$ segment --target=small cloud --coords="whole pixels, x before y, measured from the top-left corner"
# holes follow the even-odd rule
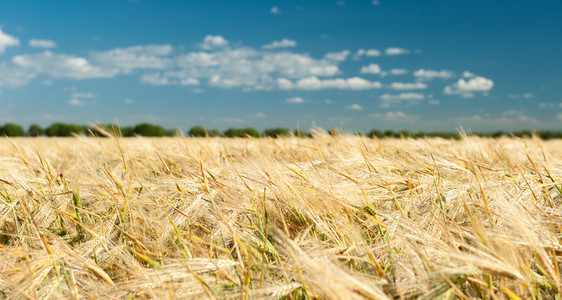
[[[54,48],[58,45],[53,41],[51,40],[41,39],[32,39],[29,41],[29,45],[30,47],[43,48]]]
[[[502,114],[504,116],[511,116],[522,115],[524,112],[521,110],[511,110],[507,111],[503,111]]]
[[[191,93],[197,94],[201,94],[205,92],[203,89],[194,89],[190,91],[192,92]]]
[[[408,104],[413,105],[419,103],[421,100],[425,99],[425,95],[420,93],[402,93],[398,94],[384,94],[379,97],[382,100],[381,107],[390,107],[394,105],[402,104],[404,101]]]
[[[360,90],[377,89],[382,87],[381,83],[377,81],[372,82],[359,77],[353,77],[345,79],[341,78],[326,79],[322,80],[315,76],[305,78],[301,79],[294,83],[286,78],[278,78],[277,83],[280,89],[285,90],[314,90],[329,89],[352,90]]]
[[[377,0],[372,0],[371,4],[374,6],[377,6],[381,3]]]
[[[285,38],[279,41],[273,41],[272,43],[268,44],[262,46],[263,49],[270,49],[281,48],[294,47],[296,46],[296,42],[294,40],[290,40]]]
[[[346,1],[342,0],[338,0],[340,1],[336,1],[336,4],[340,6],[342,6],[346,5]]]
[[[390,47],[385,50],[385,54],[391,56],[398,55],[407,54],[411,51],[410,50],[396,47]]]
[[[539,108],[556,108],[554,107],[562,108],[562,102],[558,103],[539,103]]]
[[[472,98],[474,92],[481,92],[485,93],[492,89],[494,84],[492,80],[479,76],[466,80],[462,78],[456,82],[444,88],[444,93],[450,95],[460,95],[465,98]]]
[[[509,95],[509,98],[515,99],[520,98],[524,98],[526,99],[535,97],[536,96],[532,93],[530,93],[526,92],[528,93],[518,94],[513,94]]]
[[[132,100],[134,99],[128,98],[124,100],[124,103],[127,104],[132,104],[136,101]]]
[[[273,14],[281,14],[281,10],[276,6],[274,6],[270,9],[270,13]]]
[[[405,69],[391,69],[390,72],[390,74],[395,75],[403,75],[408,73],[409,72]]]
[[[536,118],[523,115],[521,115],[517,117],[517,120],[520,122],[534,123],[538,123],[538,120]]]
[[[410,115],[400,111],[393,112],[391,111],[384,114],[372,114],[371,117],[382,119],[392,122],[413,122],[419,118],[419,116],[415,115]]]
[[[264,113],[260,112],[257,113],[253,116],[256,118],[266,118],[266,115]]]
[[[557,115],[557,119],[561,121],[562,121],[562,113],[558,113]]]
[[[361,59],[359,58],[363,56],[372,57],[376,57],[381,56],[381,52],[379,50],[373,49],[360,49],[354,54],[353,58],[356,60]]]
[[[289,98],[284,101],[287,103],[301,104],[307,101],[301,97],[291,97],[293,98]]]
[[[19,46],[20,42],[19,43],[19,39],[16,38],[7,34],[3,33],[1,27],[0,28],[0,54],[2,54],[4,53],[6,48],[9,47]]]
[[[359,111],[363,109],[363,107],[358,104],[353,104],[348,106],[347,105],[346,109],[351,110],[355,110]]]
[[[350,52],[349,50],[344,50],[339,52],[335,52],[327,53],[324,57],[325,59],[335,61],[345,61]]]
[[[428,103],[430,105],[439,105],[440,103],[440,101],[438,100],[429,100]]]
[[[384,94],[380,96],[380,99],[385,100],[421,100],[425,98],[424,94],[416,93],[402,93],[400,94]]]
[[[377,64],[370,64],[370,65],[362,67],[360,71],[360,73],[365,74],[379,74],[381,71],[381,69],[379,65]]]
[[[332,104],[333,102],[333,100],[329,99],[325,99],[324,102],[326,104]]]
[[[200,48],[206,50],[211,50],[219,48],[223,48],[227,46],[228,46],[228,41],[221,36],[219,35],[214,36],[212,35],[207,35],[204,39],[203,43],[199,45]]]
[[[395,90],[403,90],[422,89],[426,89],[427,87],[427,85],[426,84],[421,82],[411,83],[410,83],[395,82],[391,83],[390,87]]]
[[[85,93],[81,93],[77,92],[72,94],[72,98],[77,99],[81,98],[85,99],[94,98],[98,96],[99,95],[89,92]]]
[[[455,77],[454,73],[452,71],[444,70],[436,71],[438,70],[430,70],[420,69],[416,71],[413,74],[417,79],[422,80],[428,81],[435,78],[446,79],[450,79]]]
[[[77,99],[74,98],[68,101],[69,104],[75,106],[81,106],[85,105],[85,103]]]
[[[476,76],[475,74],[468,71],[464,71],[462,75],[465,78],[471,78]]]
[[[325,40],[330,38],[330,36],[326,34],[322,34],[321,36],[320,34],[320,39],[321,39]]]

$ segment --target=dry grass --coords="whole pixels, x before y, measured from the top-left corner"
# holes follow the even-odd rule
[[[558,298],[561,289],[562,141],[507,139],[494,140],[471,137],[456,142],[437,139],[413,140],[378,140],[349,136],[318,136],[313,139],[252,139],[130,138],[17,139],[0,141],[0,298],[106,299],[149,298],[343,299],[428,298],[543,299]]]

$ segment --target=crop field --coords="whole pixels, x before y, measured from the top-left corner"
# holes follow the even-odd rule
[[[562,286],[562,189],[562,140],[543,141],[539,139],[464,137],[458,141],[437,138],[417,139],[374,139],[349,135],[331,136],[318,134],[311,138],[116,138],[1,138],[0,148],[0,298],[15,299],[375,299],[409,298],[558,299]]]

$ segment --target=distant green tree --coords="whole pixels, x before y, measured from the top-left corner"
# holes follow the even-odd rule
[[[84,134],[85,132],[85,127],[80,125],[72,124],[68,124],[57,122],[59,123],[54,123],[45,130],[47,136],[51,137],[55,136],[60,137],[70,137],[74,135],[75,134]]]
[[[172,137],[176,136],[181,135],[179,129],[167,129],[165,134],[164,136]]]
[[[413,135],[410,131],[406,130],[400,130],[402,131],[398,132],[398,136],[400,137],[407,138],[411,138]]]
[[[391,138],[397,137],[396,133],[392,130],[387,130],[383,132],[384,136],[384,137]]]
[[[302,131],[299,129],[295,129],[293,133],[295,136],[300,137],[304,137],[309,138],[313,136],[308,132]]]
[[[222,133],[217,129],[212,129],[208,131],[209,136],[212,137],[218,137],[222,135]]]
[[[276,138],[284,136],[289,136],[291,135],[291,131],[289,129],[285,128],[268,128],[270,129],[265,129],[263,135],[267,137],[272,137]]]
[[[14,123],[7,123],[0,129],[0,133],[3,137],[5,135],[11,137],[24,136],[25,132],[23,128],[19,125]]]
[[[260,137],[260,136],[259,132],[255,129],[251,127],[246,128],[242,129],[236,128],[229,128],[222,134],[227,137]]]
[[[243,137],[243,134],[241,130],[236,128],[229,128],[223,132],[223,135],[226,137]]]
[[[201,126],[197,125],[199,126],[195,126],[190,129],[188,135],[194,137],[204,137],[208,135],[208,133],[206,129]]]
[[[382,132],[379,130],[374,129],[372,130],[368,133],[368,136],[371,138],[377,137],[378,138],[382,138],[384,136]]]
[[[166,136],[170,133],[166,129],[161,126],[147,123],[143,123],[135,126],[133,130],[133,134],[148,137],[161,137]]]
[[[45,131],[44,130],[40,125],[36,124],[31,124],[27,132],[27,135],[33,137],[41,136],[44,135]]]
[[[244,136],[255,137],[253,138],[258,138],[260,137],[260,133],[255,129],[251,127],[248,127],[242,130]]]
[[[124,137],[130,137],[134,136],[134,127],[130,126],[125,126],[127,127],[121,127],[121,136]]]

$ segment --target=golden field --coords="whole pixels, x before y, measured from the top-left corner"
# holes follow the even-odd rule
[[[15,299],[200,299],[306,299],[473,298],[496,299],[559,299],[561,290],[562,236],[562,141],[533,139],[465,137],[459,141],[436,139],[370,139],[365,137],[316,135],[313,139],[285,138],[276,139],[176,138],[1,138],[0,145],[0,298]]]

